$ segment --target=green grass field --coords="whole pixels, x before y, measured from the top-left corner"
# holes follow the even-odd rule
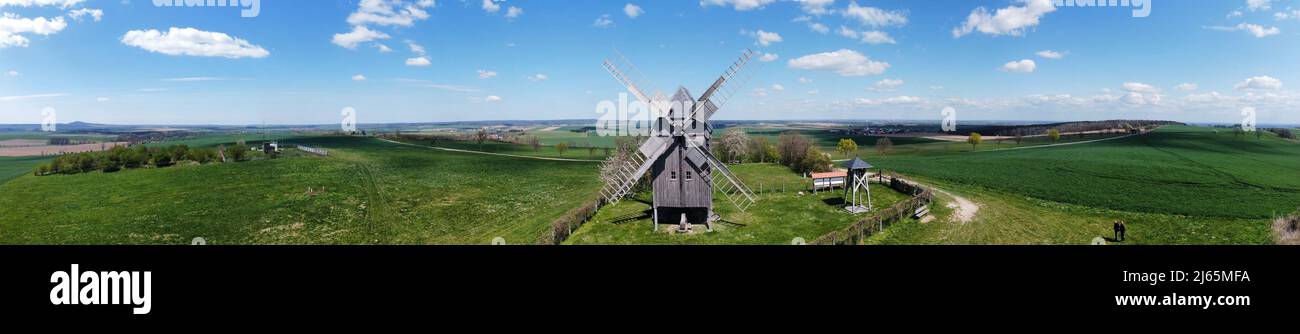
[[[1067,146],[1021,150],[930,155],[894,155],[875,158],[872,162],[885,169],[964,184],[976,185],[1051,201],[1125,211],[1227,218],[1268,218],[1277,214],[1294,211],[1300,202],[1300,145],[1266,136],[1262,139],[1235,137],[1229,133],[1214,133],[1211,129],[1179,126],[1162,128],[1150,134],[1108,141]]]
[[[33,156],[35,157],[0,157],[0,184],[15,178],[25,175],[32,174],[34,168],[38,165],[46,162],[52,159],[51,157]]]
[[[715,224],[714,232],[698,232],[690,234],[674,234],[667,232],[675,226],[662,226],[655,232],[650,218],[649,193],[601,209],[593,219],[578,230],[568,239],[567,244],[737,244],[789,245],[796,236],[810,241],[826,233],[845,228],[866,215],[853,215],[844,210],[842,202],[843,190],[820,192],[816,195],[810,194],[811,182],[782,166],[770,164],[743,164],[733,166],[732,170],[754,190],[758,191],[760,182],[764,183],[764,193],[758,194],[759,201],[745,212],[739,212],[734,205],[720,195],[714,195],[714,210],[723,220]],[[872,209],[879,210],[909,198],[885,186],[872,183]],[[786,183],[785,193],[779,191],[782,180]],[[801,190],[806,194],[799,196]]]
[[[290,153],[282,159],[71,175],[36,177],[27,173],[0,186],[0,244],[188,244],[193,237],[204,237],[209,244],[485,244],[500,236],[512,244],[533,244],[555,218],[593,196],[599,186],[594,163],[555,162],[436,151],[364,138],[347,137],[293,138],[294,143],[331,148],[329,158]]]

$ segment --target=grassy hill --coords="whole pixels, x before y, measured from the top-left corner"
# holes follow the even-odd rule
[[[280,159],[232,163],[40,177],[25,175],[0,185],[0,244],[188,244],[193,237],[203,237],[211,244],[485,244],[495,237],[503,237],[511,244],[533,243],[549,226],[549,222],[593,195],[599,186],[594,163],[556,162],[445,152],[383,142],[375,139],[346,137],[297,138],[286,141],[332,149],[330,157],[291,154]]]
[[[1300,146],[1269,134],[1258,140],[1253,135],[1238,137],[1227,131],[1217,132],[1209,128],[1172,126],[1162,128],[1150,134],[1088,144],[1033,149],[959,153],[943,155],[898,155],[873,158],[873,162],[885,169],[961,184],[979,186],[1051,201],[1117,210],[1191,216],[1258,219],[1293,211],[1300,202]]]
[[[49,157],[33,156],[35,157],[0,157],[0,183],[3,183],[14,178],[31,173],[36,166],[52,159]]]

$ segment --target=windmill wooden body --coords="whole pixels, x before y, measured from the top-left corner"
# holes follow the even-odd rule
[[[617,167],[619,174],[616,179],[608,180],[601,192],[607,203],[615,203],[625,197],[643,176],[649,173],[653,192],[653,218],[656,230],[660,223],[678,224],[681,231],[689,231],[693,224],[704,224],[712,231],[712,222],[721,218],[713,212],[713,194],[721,194],[743,212],[755,202],[755,195],[719,160],[710,151],[710,141],[713,129],[709,120],[736,91],[734,80],[742,83],[749,78],[738,74],[757,54],[751,50],[747,50],[697,100],[685,87],[679,87],[671,98],[665,99],[659,93],[654,97],[646,96],[620,67],[607,60],[603,66],[640,101],[650,105],[651,113],[647,138],[630,160]]]

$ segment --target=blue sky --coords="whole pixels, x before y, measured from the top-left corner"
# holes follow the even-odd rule
[[[940,120],[943,107],[955,107],[961,120],[1075,120],[1140,118],[1203,122],[1240,122],[1242,108],[1255,107],[1260,123],[1300,123],[1300,39],[1300,0],[1150,1],[1150,16],[1134,18],[1133,7],[1055,7],[1045,0],[946,1],[744,0],[663,1],[523,0],[488,2],[481,0],[261,0],[258,16],[246,18],[234,7],[156,7],[151,0],[0,0],[0,123],[40,123],[42,108],[56,108],[60,120],[127,124],[325,124],[338,122],[341,108],[354,107],[361,123],[523,119],[596,118],[595,106],[601,100],[616,100],[623,88],[599,65],[617,49],[644,72],[643,90],[670,92],[680,84],[699,94],[747,47],[768,56],[753,68],[755,75],[718,115],[717,119],[893,119]]]

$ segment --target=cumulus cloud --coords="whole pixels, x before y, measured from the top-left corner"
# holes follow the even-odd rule
[[[1137,82],[1127,82],[1122,85],[1125,90],[1130,92],[1147,93],[1159,93],[1160,89],[1148,84]]]
[[[6,72],[5,71],[5,76],[14,77],[18,76],[21,74],[15,70],[10,70]]]
[[[1062,52],[1050,50],[1043,50],[1036,53],[1037,56],[1048,59],[1061,59],[1066,56],[1067,52]]]
[[[923,98],[912,96],[901,95],[899,96],[882,99],[875,99],[859,98],[855,99],[855,103],[859,105],[902,105],[919,104],[927,101]]]
[[[759,30],[754,34],[757,40],[757,44],[764,46],[769,46],[774,43],[782,42],[783,38],[777,33],[772,32],[768,32],[761,30]]]
[[[356,74],[350,78],[354,81],[366,81],[367,79],[364,75],[360,74]]]
[[[703,7],[714,6],[731,6],[738,11],[747,11],[756,9],[760,9],[769,4],[773,3],[776,0],[701,0],[699,4]]]
[[[99,9],[82,8],[74,10],[68,12],[68,16],[75,20],[80,21],[84,17],[88,15],[96,22],[100,22],[103,16],[103,11]]]
[[[507,8],[505,16],[508,19],[514,19],[519,17],[524,14],[524,10],[521,8],[513,6]]]
[[[389,53],[393,51],[391,48],[384,44],[378,43],[375,46],[380,53]]]
[[[1204,27],[1211,30],[1232,32],[1235,31],[1244,31],[1258,38],[1262,38],[1282,33],[1278,27],[1266,27],[1261,25],[1249,23],[1241,23],[1235,26],[1210,26]]]
[[[806,13],[821,16],[830,12],[829,6],[832,5],[835,0],[798,0],[801,10]]]
[[[482,4],[481,7],[485,12],[490,13],[497,13],[500,9],[500,5],[496,4],[493,0],[482,0]]]
[[[1282,82],[1278,79],[1268,76],[1257,76],[1246,79],[1235,86],[1235,89],[1240,90],[1274,90],[1278,89],[1282,86]]]
[[[431,65],[431,61],[426,57],[420,56],[421,57],[409,58],[405,61],[406,66],[419,67],[426,67]]]
[[[152,52],[175,56],[179,55],[209,57],[221,57],[233,59],[242,58],[264,58],[270,55],[269,51],[240,38],[233,37],[224,33],[204,31],[192,28],[183,28],[171,27],[166,33],[158,30],[131,30],[122,36],[121,43],[143,49]]]
[[[33,34],[45,36],[54,34],[64,30],[67,26],[67,22],[61,17],[57,17],[53,19],[48,19],[43,17],[31,18],[24,18],[12,13],[5,13],[0,18],[0,49],[11,47],[28,47],[29,39],[22,34]]]
[[[771,53],[766,53],[759,57],[759,61],[766,62],[770,62],[779,59],[779,55]]]
[[[1252,11],[1271,10],[1271,0],[1247,0],[1247,8]]]
[[[636,18],[643,14],[644,14],[644,10],[639,6],[635,4],[631,3],[627,3],[624,7],[623,12],[630,18]]]
[[[1006,72],[1021,73],[1033,73],[1036,69],[1036,63],[1032,60],[1027,59],[1023,59],[1018,61],[1011,61],[1004,64],[1001,69]]]
[[[863,25],[876,28],[905,25],[908,21],[907,14],[901,11],[885,10],[879,8],[866,6],[859,6],[855,0],[843,11],[843,16],[856,21]]]
[[[408,3],[401,0],[361,0],[358,5],[358,9],[348,16],[347,21],[350,25],[369,25],[410,27],[417,21],[428,19],[429,15],[424,9],[434,6],[434,1],[419,1],[412,3]]]
[[[604,14],[596,19],[593,24],[593,27],[602,28],[606,28],[611,27],[615,24],[608,14]]]
[[[498,102],[502,100],[502,98],[498,96],[494,95],[490,95],[486,97],[485,96],[485,101],[490,102]]]
[[[352,32],[337,34],[333,35],[332,43],[348,49],[355,49],[359,44],[376,40],[390,38],[390,36],[382,32],[371,30],[364,26],[358,25],[353,27]],[[391,51],[388,47],[381,44],[379,47],[381,52]]]
[[[1198,85],[1193,83],[1183,83],[1176,86],[1175,89],[1182,91],[1193,91],[1198,89]]]
[[[534,82],[538,82],[548,80],[549,78],[547,75],[539,73],[528,77],[529,80]]]
[[[884,73],[891,65],[885,62],[875,61],[856,51],[847,49],[841,49],[836,51],[811,54],[788,61],[788,66],[797,69],[830,71],[842,76],[859,76],[878,75]]]
[[[813,31],[821,34],[825,34],[829,33],[829,28],[825,25],[820,23],[814,22],[810,22],[808,25],[809,29]]]
[[[477,70],[477,75],[479,79],[489,79],[497,76],[498,74],[497,72],[488,70]]]
[[[853,39],[857,39],[861,42],[874,45],[883,44],[896,44],[896,41],[886,32],[876,30],[860,32],[849,28],[845,26],[841,26],[838,32],[841,36]]]
[[[978,32],[995,36],[1022,36],[1027,28],[1031,28],[1037,26],[1043,16],[1056,10],[1052,0],[1018,0],[1021,6],[1011,6],[991,12],[983,7],[979,7],[972,11],[962,25],[953,29],[952,34],[954,38],[959,38],[974,32]]]

